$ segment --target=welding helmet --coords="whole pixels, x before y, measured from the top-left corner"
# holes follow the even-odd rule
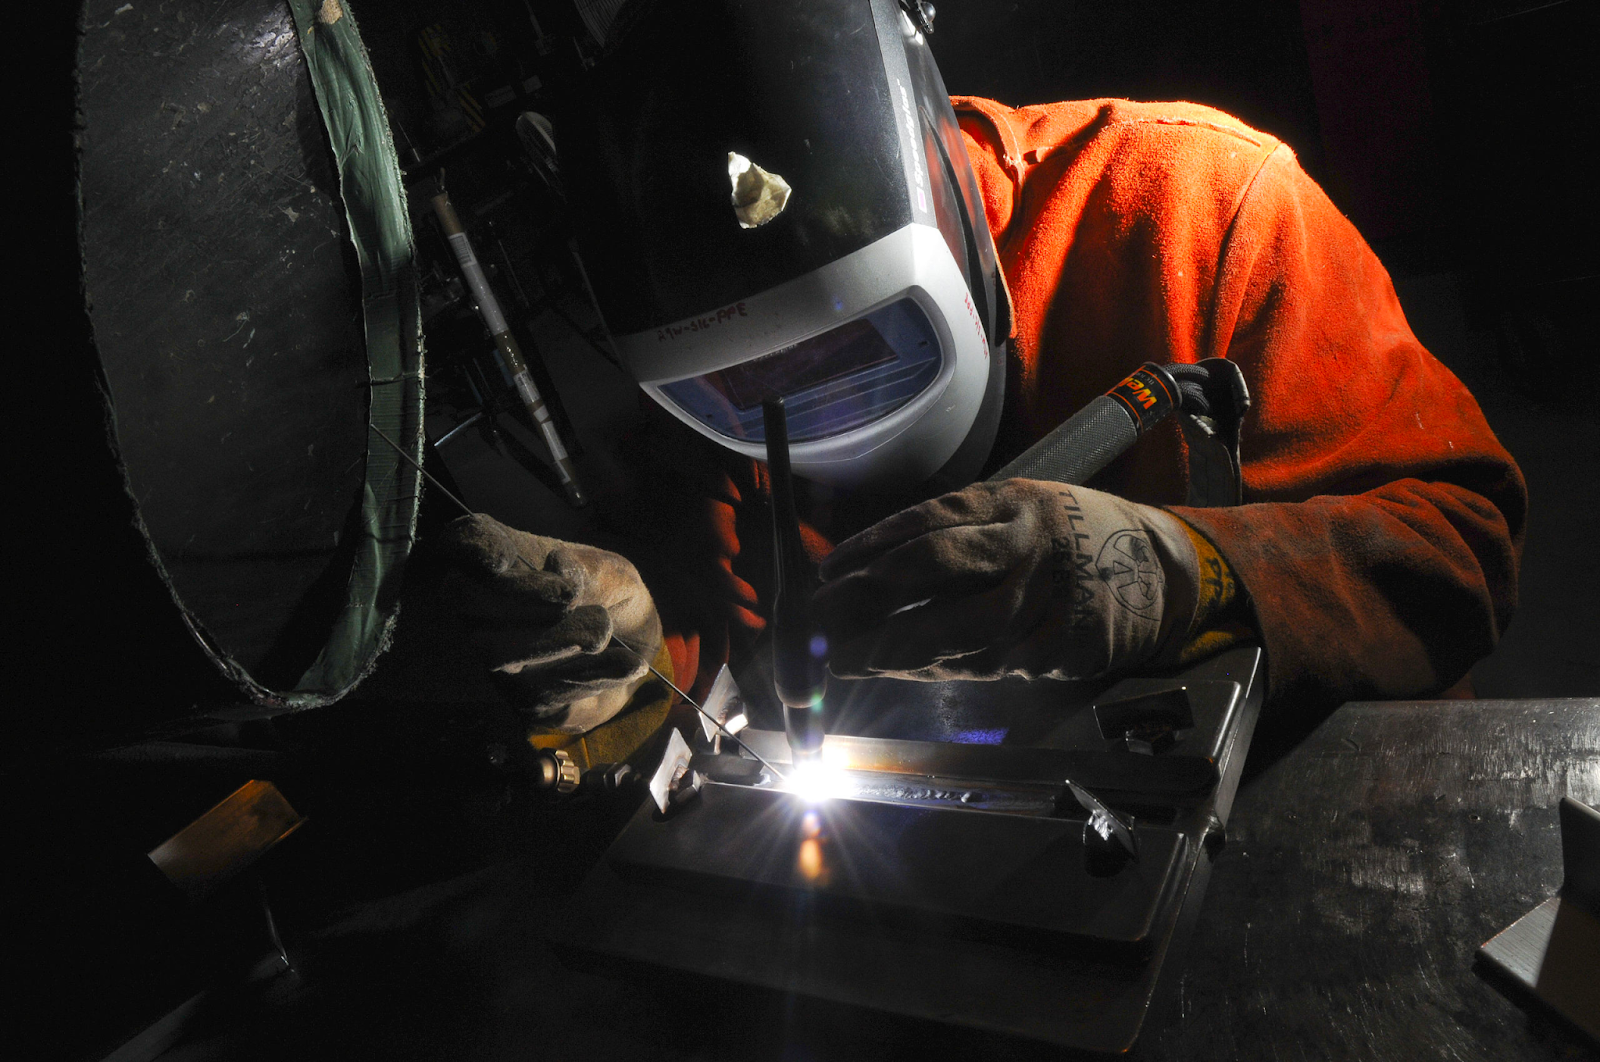
[[[905,486],[934,478],[962,485],[976,476],[992,445],[1003,396],[1010,311],[977,183],[948,97],[927,43],[933,8],[884,0],[637,0],[621,9],[613,37],[558,127],[563,173],[585,273],[618,356],[652,398],[702,435],[750,457],[765,458],[762,401],[773,395],[785,399],[793,471],[814,481],[848,487]]]

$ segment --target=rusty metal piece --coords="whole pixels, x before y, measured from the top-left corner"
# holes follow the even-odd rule
[[[305,822],[270,781],[251,780],[147,854],[150,859],[173,884],[192,900],[200,900],[248,867]]]

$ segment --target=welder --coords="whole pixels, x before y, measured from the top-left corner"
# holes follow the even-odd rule
[[[821,568],[816,604],[834,674],[914,679],[1089,678],[1185,663],[1247,638],[1266,647],[1269,706],[1438,695],[1492,649],[1513,608],[1527,496],[1521,476],[1464,386],[1417,342],[1381,262],[1280,141],[1204,105],[1103,100],[1023,107],[946,94],[928,47],[932,7],[889,0],[636,0],[555,136],[586,270],[616,350],[649,397],[644,425],[622,446],[638,488],[612,519],[635,532],[628,556],[513,532],[482,516],[461,519],[444,537],[457,566],[445,600],[487,622],[488,662],[512,698],[543,723],[581,731],[612,715],[646,675],[640,652],[701,693],[721,663],[749,652],[767,621],[772,575],[762,401],[783,398],[806,546]],[[1255,401],[1239,452],[1245,505],[1187,507],[1187,447],[1175,424],[1164,424],[1084,487],[985,477],[1144,362],[1192,363],[1225,357],[1240,367]]]

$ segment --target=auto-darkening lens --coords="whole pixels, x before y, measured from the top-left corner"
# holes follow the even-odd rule
[[[704,424],[726,437],[753,442],[765,441],[761,402],[769,397],[784,397],[792,443],[836,436],[882,419],[920,395],[938,376],[942,358],[937,336],[925,312],[912,300],[905,297],[878,310],[799,343],[728,368],[661,386],[661,392]]]

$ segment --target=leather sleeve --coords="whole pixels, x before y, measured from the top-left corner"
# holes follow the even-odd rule
[[[1215,543],[1248,593],[1267,649],[1270,696],[1325,702],[1415,696],[1443,691],[1491,650],[1513,612],[1527,500],[1521,473],[1489,428],[1469,391],[1411,334],[1386,271],[1354,229],[1284,149],[1270,156],[1241,206],[1219,267],[1214,328],[1231,335],[1227,355],[1239,363],[1254,391],[1255,411],[1244,437],[1242,455],[1247,505],[1234,509],[1174,509]]]

